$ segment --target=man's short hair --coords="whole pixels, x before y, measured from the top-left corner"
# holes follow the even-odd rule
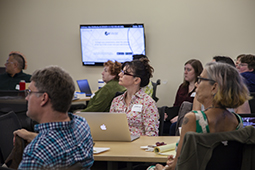
[[[52,107],[53,110],[61,112],[67,112],[69,109],[71,104],[75,89],[75,86],[72,77],[65,71],[61,68],[57,66],[51,66],[38,70],[36,70],[33,74],[30,80],[35,82],[35,87],[40,91],[46,92],[49,96]]]
[[[10,53],[9,56],[13,56],[13,58],[17,63],[18,67],[20,70],[25,69],[26,65],[26,62],[24,56],[21,55],[21,54],[14,52],[12,53]]]
[[[251,69],[253,69],[255,72],[255,56],[251,54],[248,54],[244,56],[240,59],[241,64],[242,63],[247,63],[248,64],[248,68]]]

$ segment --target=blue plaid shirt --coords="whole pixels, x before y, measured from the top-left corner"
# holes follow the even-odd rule
[[[89,169],[92,165],[94,161],[93,156],[93,143],[90,131],[90,128],[87,122],[84,118],[68,113],[71,121],[65,122],[56,122],[46,123],[35,125],[35,131],[38,131],[39,133],[36,137],[25,149],[23,154],[23,158],[20,164],[18,169],[59,169],[62,167],[66,167],[71,166],[77,162],[81,163],[85,169]]]

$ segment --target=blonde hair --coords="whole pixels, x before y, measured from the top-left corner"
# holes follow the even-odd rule
[[[215,82],[211,82],[209,83],[214,84],[216,82],[218,83],[218,90],[214,96],[214,97],[213,101],[214,105],[218,105],[225,108],[235,108],[243,104],[245,101],[250,99],[248,89],[244,83],[242,78],[236,68],[225,63],[213,62],[206,64],[205,69],[207,72],[208,78],[214,80]]]

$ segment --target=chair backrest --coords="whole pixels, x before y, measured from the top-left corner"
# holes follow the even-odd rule
[[[25,91],[9,90],[0,90],[0,116],[12,111],[16,114],[21,124],[22,128],[26,128],[25,129],[30,131],[34,131],[34,124],[36,124],[37,123],[33,121],[26,115],[27,109],[27,102],[25,99]]]
[[[255,165],[254,158],[255,160],[255,128],[251,126],[247,126],[247,127],[237,130],[227,132],[209,133],[202,134],[202,133],[191,132],[187,132],[184,137],[181,152],[176,165],[176,170],[187,169],[210,170],[214,169],[221,170],[232,169],[230,170],[250,169],[254,169]]]
[[[255,113],[255,92],[251,92],[250,95],[252,98],[253,99],[249,100],[249,102],[251,113]]]
[[[214,169],[221,170],[228,170],[226,169],[233,170],[240,170],[241,168],[242,162],[242,158],[243,144],[239,142],[235,141],[228,141],[227,145],[221,142],[219,144],[216,148],[214,148],[211,158],[206,167],[206,170],[216,170]]]
[[[156,94],[157,86],[161,84],[161,82],[159,78],[156,82],[157,83],[152,82],[153,90],[152,97],[155,101],[156,102],[159,100],[157,96],[156,98]]]
[[[179,133],[179,127],[183,126],[182,125],[183,119],[186,113],[190,112],[192,109],[193,104],[191,102],[185,101],[184,101],[180,107],[178,114],[178,117],[175,131],[175,135],[177,136],[181,135]]]
[[[21,125],[16,114],[12,111],[4,115],[0,116],[0,154],[2,158],[1,163],[5,163],[4,162],[11,152],[13,147],[13,132],[16,130],[21,128]]]
[[[178,106],[171,107],[163,106],[162,107],[158,107],[159,115],[160,117],[159,122],[160,120],[159,129],[159,136],[165,136],[167,135],[168,137],[169,133],[165,134],[164,133],[164,122],[165,124],[164,120],[165,112],[168,116],[166,120],[166,121],[170,121],[173,118],[178,115],[178,112],[180,107]]]
[[[158,107],[159,117],[159,136],[163,136],[164,122],[164,118],[165,108],[168,106],[164,106],[162,107]]]

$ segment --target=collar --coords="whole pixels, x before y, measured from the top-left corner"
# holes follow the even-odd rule
[[[70,129],[71,125],[72,126],[74,122],[73,118],[74,120],[74,115],[72,113],[68,113],[68,115],[71,120],[72,121],[60,122],[51,122],[39,124],[36,124],[34,127],[34,131],[39,132],[46,132],[50,130],[59,129]]]
[[[18,73],[14,74],[13,78],[14,77],[16,77],[24,73],[23,72],[22,70]],[[9,75],[7,76],[13,77],[10,75],[12,74],[7,73]]]
[[[145,92],[144,92],[142,88],[140,90],[135,93],[132,97],[133,100],[134,96],[136,98],[143,98]],[[121,94],[120,100],[124,100],[124,95],[125,97],[127,92],[126,90],[122,96]]]

